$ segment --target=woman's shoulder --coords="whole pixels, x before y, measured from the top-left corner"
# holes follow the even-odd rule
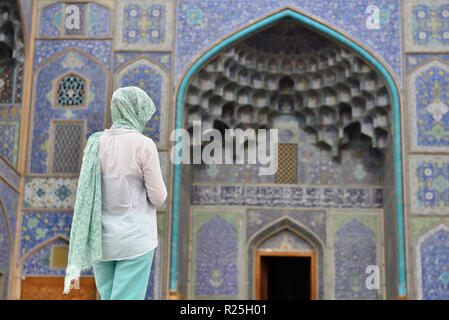
[[[156,145],[153,139],[143,134],[136,131],[132,133],[133,137],[133,140],[140,144],[142,144],[150,148],[156,148]]]

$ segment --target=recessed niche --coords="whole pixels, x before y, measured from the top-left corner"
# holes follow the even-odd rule
[[[209,125],[215,121],[221,121],[230,128],[243,127],[270,127],[273,117],[284,115],[295,115],[300,127],[309,132],[311,142],[322,142],[324,147],[335,153],[350,140],[350,132],[347,128],[357,128],[367,139],[371,139],[373,147],[385,146],[388,140],[390,99],[386,85],[376,71],[354,52],[333,42],[319,41],[315,43],[306,39],[302,42],[285,44],[282,48],[271,44],[278,37],[264,38],[261,33],[251,36],[233,47],[219,53],[205,65],[188,85],[185,98],[188,122],[194,119],[204,119]],[[299,30],[294,37],[302,37]]]

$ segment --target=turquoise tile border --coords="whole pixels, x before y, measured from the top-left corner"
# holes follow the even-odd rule
[[[401,125],[400,114],[399,91],[394,82],[389,72],[380,62],[364,49],[354,42],[341,34],[318,22],[302,14],[291,9],[285,9],[253,24],[223,40],[200,57],[189,69],[185,74],[181,82],[176,99],[176,114],[175,129],[182,128],[182,116],[184,96],[186,87],[190,79],[194,74],[203,64],[220,51],[231,44],[245,36],[257,31],[265,26],[284,18],[293,18],[315,29],[324,33],[357,52],[365,58],[383,76],[387,83],[392,97],[394,117],[394,152],[396,169],[395,174],[396,197],[398,246],[398,276],[399,280],[398,289],[398,296],[407,296],[405,264],[405,254],[403,204],[402,165],[401,142]],[[170,284],[170,290],[177,290],[178,248],[178,232],[179,210],[180,182],[181,168],[181,164],[174,164],[173,187],[172,234],[171,245]],[[175,152],[175,160],[179,159],[179,153]],[[179,150],[180,145],[176,144],[177,148],[175,151]]]

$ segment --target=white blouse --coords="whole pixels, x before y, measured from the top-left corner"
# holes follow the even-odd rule
[[[167,193],[161,170],[158,153],[156,146],[152,139],[145,136],[138,131],[125,129],[106,129],[99,140],[99,152],[102,181],[102,246],[103,256],[102,261],[119,260],[141,256],[158,246],[156,207],[162,205],[166,201]]]

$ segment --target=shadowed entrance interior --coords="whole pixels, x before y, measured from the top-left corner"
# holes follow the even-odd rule
[[[315,287],[313,279],[315,278],[315,261],[313,253],[308,253],[270,252],[257,252],[256,277],[256,298],[270,300],[307,300],[316,299],[315,292]]]

